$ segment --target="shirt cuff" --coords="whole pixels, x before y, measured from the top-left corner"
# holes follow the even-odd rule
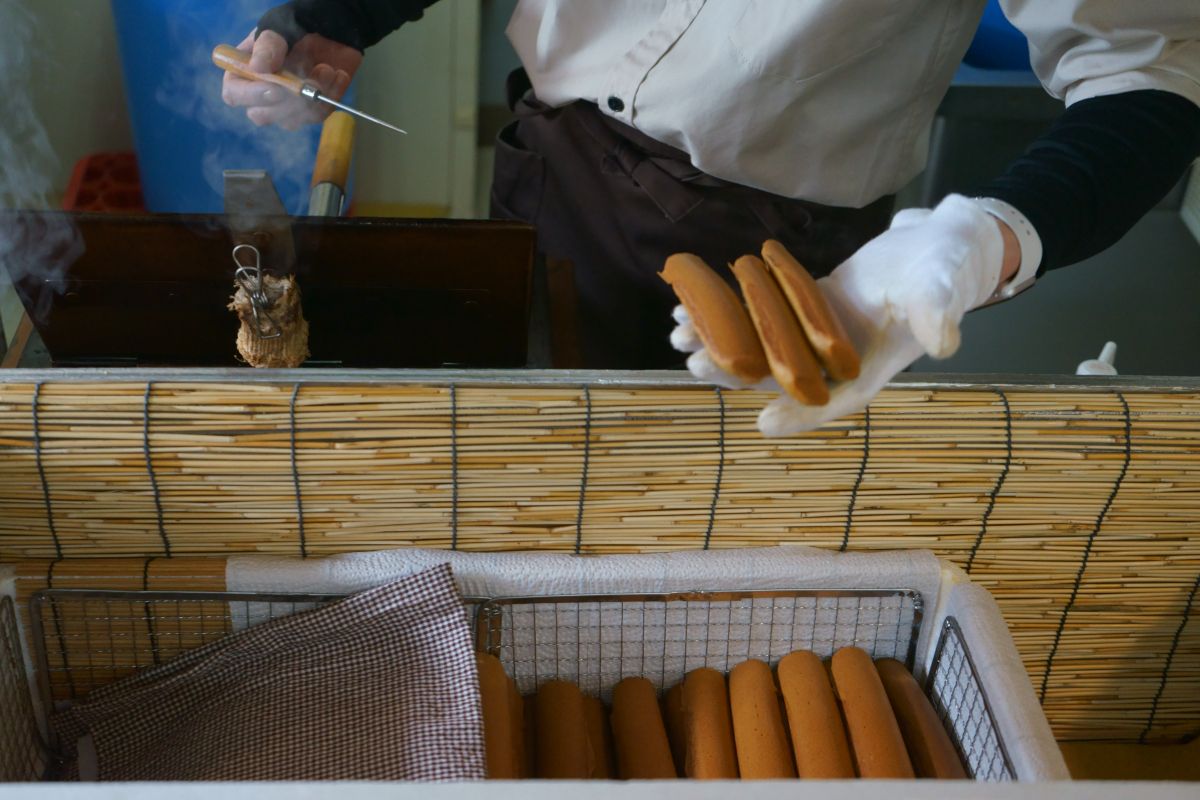
[[[1019,246],[1021,259],[1016,274],[1002,286],[998,287],[992,296],[986,301],[984,305],[1009,298],[1031,286],[1036,279],[1042,259],[1043,250],[1041,240],[1036,230],[1026,216],[1014,206],[1006,201],[991,197],[975,197],[972,201],[987,214],[1005,223],[1015,233]]]
[[[1090,78],[1075,84],[1067,90],[1065,101],[1067,106],[1096,97],[1112,95],[1141,90],[1156,90],[1169,92],[1184,97],[1200,107],[1200,84],[1195,77],[1166,68],[1147,68],[1094,78]]]

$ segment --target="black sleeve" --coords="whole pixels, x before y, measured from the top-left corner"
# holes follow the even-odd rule
[[[1142,90],[1084,100],[1069,107],[1046,134],[1041,137],[999,177],[976,192],[1007,201],[1027,216],[1041,238],[1045,252],[1039,272],[1072,264],[1104,250],[1118,240],[1175,185],[1193,160],[1200,156],[1200,106],[1177,94],[1154,90]]]
[[[316,33],[360,50],[370,47],[407,22],[420,19],[425,9],[438,0],[293,0],[268,10],[259,21],[257,28],[259,35],[266,30],[272,30],[282,35],[291,47],[307,33]]]

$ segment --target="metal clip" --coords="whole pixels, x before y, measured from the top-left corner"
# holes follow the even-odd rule
[[[260,251],[251,244],[239,244],[232,251],[233,259],[238,268],[235,273],[235,280],[250,298],[256,332],[260,339],[280,338],[282,330],[278,323],[271,317],[267,310],[269,302],[263,287],[263,274]],[[253,255],[253,265],[246,266],[239,259],[239,250],[249,250]]]

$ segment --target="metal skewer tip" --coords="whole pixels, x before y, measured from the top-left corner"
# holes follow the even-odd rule
[[[302,95],[311,100],[326,103],[355,116],[382,126],[399,133],[407,135],[406,131],[371,115],[353,108],[327,97],[314,88],[306,85],[302,91]]]

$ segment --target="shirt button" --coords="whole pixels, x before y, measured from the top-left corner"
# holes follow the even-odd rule
[[[624,102],[619,97],[611,96],[607,100],[607,104],[610,110],[618,113],[623,111],[625,107]]]

